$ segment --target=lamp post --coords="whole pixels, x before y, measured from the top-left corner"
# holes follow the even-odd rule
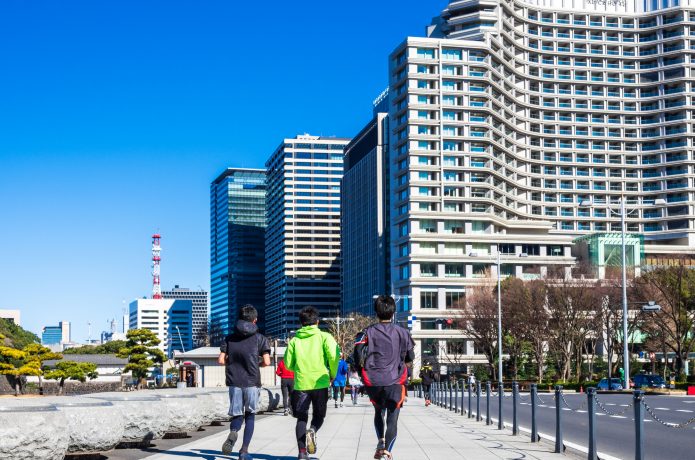
[[[320,318],[324,321],[328,321],[336,323],[337,327],[337,334],[339,338],[340,336],[340,327],[342,323],[356,320],[353,318],[347,317],[341,317],[339,313],[336,317],[326,317]]]

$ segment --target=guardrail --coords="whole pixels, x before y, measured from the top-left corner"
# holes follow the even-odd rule
[[[531,403],[531,443],[540,441],[537,422],[537,409],[538,403],[545,405],[546,401],[539,396],[537,384],[532,384],[528,396],[520,394],[518,382],[513,381],[511,394],[506,395],[503,387],[497,387],[497,393],[493,392],[492,382],[486,381],[483,389],[480,381],[475,384],[466,384],[462,381],[432,383],[430,390],[430,396],[433,404],[470,418],[475,417],[477,422],[483,421],[481,406],[481,394],[485,392],[485,425],[491,425],[490,404],[491,395],[499,397],[498,429],[502,430],[505,426],[503,419],[504,398],[511,398],[512,408],[512,435],[519,436],[518,406],[520,402]],[[644,441],[644,419],[647,415],[656,422],[671,429],[684,429],[695,423],[695,417],[679,423],[665,421],[644,401],[644,391],[637,390],[632,393],[632,401],[619,411],[613,411],[602,401],[594,387],[587,388],[586,399],[577,407],[572,407],[565,398],[563,387],[558,385],[554,391],[553,398],[555,406],[555,453],[563,453],[565,448],[562,418],[563,410],[586,414],[588,418],[588,460],[598,460],[596,422],[597,410],[609,416],[621,416],[632,409],[634,413],[635,451],[635,460],[645,460]],[[424,388],[419,384],[415,390],[415,395],[424,396]],[[466,391],[468,398],[467,406],[465,403]],[[475,399],[475,411],[473,411],[473,399]]]

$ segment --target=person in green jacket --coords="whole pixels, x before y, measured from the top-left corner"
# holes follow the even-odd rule
[[[330,334],[322,331],[318,328],[319,318],[317,309],[308,305],[300,311],[299,318],[302,328],[298,330],[295,336],[288,344],[284,358],[285,366],[295,373],[295,384],[291,399],[293,414],[297,419],[296,434],[299,451],[298,460],[309,459],[308,454],[316,454],[316,433],[323,424],[326,414],[329,395],[329,388],[336,375],[340,358],[340,349],[335,340]],[[309,406],[313,408],[311,424],[307,430]]]

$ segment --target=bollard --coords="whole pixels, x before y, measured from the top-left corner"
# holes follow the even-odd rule
[[[504,389],[504,385],[502,380],[500,379],[498,387],[498,430],[503,430],[504,426],[503,415],[503,411]]]
[[[563,453],[562,423],[562,418],[561,399],[563,386],[557,385],[555,389],[555,395],[556,417],[556,430],[555,453]]]
[[[532,431],[531,436],[531,442],[534,443],[538,441],[537,423],[536,414],[537,389],[537,384],[531,384],[531,396],[530,394],[531,402],[531,414],[532,418],[531,425],[532,426],[531,431]]]
[[[468,418],[472,418],[472,396],[473,384],[471,383],[472,384],[468,384],[468,415],[467,413]]]
[[[423,397],[423,388],[422,384],[419,384],[418,387],[418,397],[421,398]]]
[[[481,382],[480,384],[479,380],[476,384],[476,421],[482,421],[480,406]]]
[[[644,392],[640,390],[635,390],[633,396],[634,415],[635,425],[635,460],[644,460],[644,417],[642,401],[643,400]]]
[[[458,413],[459,405],[458,395],[459,391],[459,382],[457,379],[455,383],[454,400],[454,413]]]
[[[490,425],[492,422],[491,423],[490,410],[490,402],[491,386],[491,382],[487,380],[486,385],[486,425]]]
[[[448,385],[448,407],[447,407],[451,412],[452,408],[452,402],[453,390],[453,384],[452,382],[448,382],[447,387]]]
[[[512,384],[512,391],[513,413],[513,425],[512,434],[516,436],[519,434],[518,421],[517,413],[518,405],[518,395],[519,389],[518,382],[514,381]]]
[[[596,439],[596,428],[595,403],[596,388],[591,387],[587,389],[587,401],[589,421],[589,431],[588,460],[597,460]]]

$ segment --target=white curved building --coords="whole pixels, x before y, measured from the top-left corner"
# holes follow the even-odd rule
[[[420,319],[412,329],[423,357],[464,349],[469,362],[481,362],[468,338],[458,331],[444,330],[433,320],[443,318],[465,298],[465,289],[496,273],[497,251],[502,254],[502,273],[529,279],[545,275],[556,266],[567,276],[572,265],[585,262],[597,268],[596,275],[603,276],[619,254],[621,224],[620,207],[624,199],[629,265],[640,266],[667,264],[676,256],[695,261],[695,216],[693,206],[693,96],[695,89],[690,60],[695,50],[695,1],[635,2],[620,0],[532,1],[453,0],[428,29],[427,37],[409,37],[390,55],[392,281],[396,295],[411,297],[405,308]]]

